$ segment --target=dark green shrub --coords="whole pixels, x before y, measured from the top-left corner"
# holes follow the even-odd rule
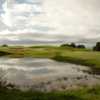
[[[85,48],[85,45],[77,45],[77,48]]]
[[[93,50],[96,51],[100,51],[100,42],[98,42],[97,41],[96,46],[93,47]]]
[[[7,44],[3,44],[2,47],[8,47],[8,45]]]

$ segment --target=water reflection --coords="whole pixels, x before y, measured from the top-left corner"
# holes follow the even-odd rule
[[[17,85],[32,85],[37,82],[45,80],[51,80],[55,78],[56,77],[61,77],[65,76],[70,77],[75,77],[87,75],[89,73],[87,73],[82,70],[91,70],[88,68],[83,66],[79,66],[74,64],[64,63],[54,61],[49,59],[33,58],[0,58],[0,68],[4,74],[5,77],[8,82],[13,83]]]

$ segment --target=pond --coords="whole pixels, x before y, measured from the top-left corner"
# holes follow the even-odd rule
[[[61,84],[62,79],[67,82],[66,85],[69,84],[76,84],[75,78],[76,80],[77,78],[77,84],[86,82],[87,85],[88,81],[94,83],[100,83],[100,79],[99,76],[95,75],[92,75],[88,73],[91,69],[89,67],[78,65],[67,63],[54,61],[54,60],[43,58],[13,58],[1,57],[0,60],[0,66],[1,72],[0,72],[3,78],[9,83],[15,84],[16,86],[25,87],[29,87],[35,85],[37,85],[44,82],[45,83],[50,82],[48,83],[52,82],[51,84],[54,84],[54,80],[58,85],[57,81],[60,81],[61,85],[63,82]],[[68,80],[69,79],[71,80]],[[85,81],[84,80],[85,78]]]

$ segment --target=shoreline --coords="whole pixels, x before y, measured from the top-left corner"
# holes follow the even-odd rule
[[[56,56],[52,58],[50,59],[52,59],[59,62],[71,63],[72,64],[81,65],[91,68],[91,72],[90,70],[89,73],[94,74],[100,75],[100,68],[97,68],[97,66],[95,67],[96,66],[90,63],[88,63],[83,60],[78,59],[74,59],[70,57]]]
[[[33,74],[31,81],[32,79],[32,83],[30,84],[21,84],[13,83],[13,80],[11,84],[12,84],[23,89],[30,89],[28,88],[32,89],[31,88],[34,90],[39,90],[39,91],[43,90],[47,91],[58,90],[65,90],[79,88],[86,86],[88,87],[97,85],[98,84],[99,86],[100,82],[100,75],[96,75],[88,72],[92,71],[90,69],[90,68],[85,67],[87,66],[80,66],[75,64],[65,63],[61,63],[57,64],[61,66],[57,67],[61,69],[58,69],[58,73],[52,74],[54,73],[50,74],[48,74],[41,76],[43,75],[38,76],[34,76]],[[69,68],[67,67],[71,68],[72,67],[74,69],[76,65],[77,68],[75,72],[78,71],[75,75],[74,72],[75,71],[71,71],[70,73],[70,69],[67,73],[66,68],[66,67]],[[51,63],[52,63],[52,60],[48,61],[49,59],[45,61],[47,61]],[[81,71],[84,73],[77,73]],[[67,65],[63,67],[62,65],[64,65],[62,64]],[[38,61],[39,61],[38,57],[37,60]],[[54,61],[56,64],[58,61],[57,62]],[[14,66],[10,67],[13,68],[13,67]],[[10,60],[9,58],[6,59],[9,59]],[[14,58],[10,58],[12,59]],[[3,58],[2,60],[4,60]],[[33,58],[32,60],[34,60]],[[12,62],[13,61],[14,61],[13,59]],[[16,58],[15,60],[16,61]],[[20,60],[21,62],[21,59]],[[11,64],[11,61],[10,62]]]

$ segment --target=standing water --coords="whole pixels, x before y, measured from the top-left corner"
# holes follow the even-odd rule
[[[92,75],[87,72],[91,70],[89,67],[78,65],[68,63],[58,62],[50,59],[40,58],[7,58],[4,57],[0,58],[0,67],[1,71],[0,73],[2,73],[2,77],[9,83],[15,84],[16,86],[23,87],[30,87],[34,86],[37,87],[39,86],[40,88],[40,84],[41,84],[47,88],[49,86],[56,87],[54,86],[60,87],[60,85],[65,85],[69,87],[70,86],[77,85],[81,84],[79,85],[87,84],[88,85],[95,84],[100,84],[100,77],[96,75]]]

